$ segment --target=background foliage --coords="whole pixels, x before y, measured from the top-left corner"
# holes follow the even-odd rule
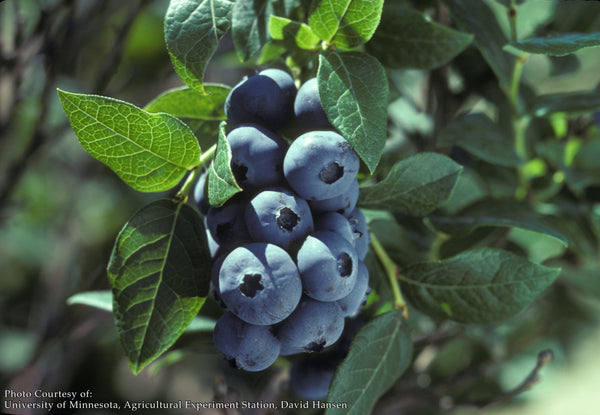
[[[168,1],[9,0],[1,3],[0,164],[0,382],[5,390],[94,390],[94,400],[264,400],[295,399],[286,388],[287,368],[284,364],[254,376],[229,370],[210,342],[211,320],[193,320],[176,347],[134,378],[127,364],[110,313],[66,302],[76,292],[109,289],[106,267],[117,235],[132,214],[158,197],[133,191],[126,185],[146,176],[135,170],[120,178],[82,150],[65,116],[55,89],[117,98],[153,113],[168,111],[186,122],[205,150],[215,141],[221,120],[218,105],[203,100],[203,108],[173,108],[179,93],[192,103],[195,93],[182,87],[182,82],[213,93],[216,101],[245,74],[253,72],[259,52],[276,55],[285,49],[315,50],[319,37],[351,49],[373,34],[364,49],[384,65],[390,92],[379,85],[352,88],[359,97],[379,92],[365,108],[350,100],[348,111],[372,115],[389,98],[387,131],[381,131],[381,122],[358,121],[370,144],[358,150],[375,180],[361,189],[362,206],[374,210],[369,214],[370,228],[392,260],[404,270],[400,288],[413,299],[408,321],[413,329],[413,361],[399,382],[388,382],[395,375],[375,373],[372,378],[392,388],[381,398],[374,413],[412,413],[467,412],[506,396],[528,376],[541,350],[551,349],[557,359],[543,371],[544,384],[491,412],[528,410],[527,403],[542,405],[556,395],[570,403],[574,396],[561,382],[592,385],[597,378],[580,368],[598,365],[585,345],[598,340],[600,204],[599,128],[592,115],[600,106],[596,87],[600,83],[598,41],[600,8],[592,2],[518,2],[515,21],[507,12],[508,1],[387,1],[380,27],[374,34],[359,0],[347,16],[357,30],[338,29],[325,7],[311,16],[334,25],[305,21],[309,26],[265,18],[271,13],[288,17],[292,2],[256,2],[265,6],[258,11],[230,2],[234,30],[228,32],[226,18],[200,30],[221,39],[210,62],[197,68],[178,59],[194,48],[169,38],[184,17],[170,9]],[[481,256],[492,269],[499,256],[529,259],[532,265],[523,265],[524,282],[539,264],[562,268],[559,279],[518,316],[497,324],[461,324],[434,320],[420,313],[474,318],[472,312],[430,303],[436,289],[452,287],[455,281],[409,295],[423,275],[436,275],[437,268],[423,270],[431,252],[441,268],[456,267],[467,275],[474,273],[469,256]],[[338,100],[339,84],[351,82],[350,73],[370,73],[378,65],[335,50],[320,55],[321,88],[332,88],[324,100]],[[473,295],[493,301],[494,296],[514,296],[514,311],[547,286],[505,291],[501,283]],[[370,306],[389,306],[392,300],[376,258],[369,258],[377,296]],[[191,163],[184,160],[158,160],[150,157],[148,163],[178,183]],[[402,332],[384,329],[400,316],[388,312],[368,334],[406,345]],[[246,23],[257,19],[273,38],[272,50],[262,50],[267,34]],[[202,315],[213,318],[219,314],[218,306],[207,299]],[[536,211],[529,210],[522,201],[525,194],[533,195]],[[579,398],[579,414],[593,413],[594,408]],[[358,366],[346,362],[340,373],[352,373]],[[343,399],[346,388],[340,385],[330,393]],[[78,95],[62,92],[60,98],[71,103]],[[437,165],[432,177],[418,167]],[[297,67],[315,69],[315,62],[298,62]],[[434,39],[434,49],[413,47]],[[514,69],[521,71],[522,83],[514,85]],[[166,188],[151,188],[162,196],[173,196]],[[543,271],[550,284],[556,273]],[[116,101],[98,100],[97,105],[108,106]],[[412,24],[434,21],[414,30]],[[339,66],[351,69],[344,78]],[[170,116],[165,124],[182,122]],[[513,147],[513,135],[523,140]],[[407,359],[390,354],[390,361]],[[105,300],[86,296],[85,302]]]

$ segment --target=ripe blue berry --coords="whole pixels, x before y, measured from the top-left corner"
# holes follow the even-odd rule
[[[291,75],[285,71],[277,68],[269,68],[263,70],[259,72],[259,75],[266,76],[274,80],[277,84],[284,95],[289,109],[290,117],[293,110],[293,105],[295,97],[297,93],[297,89],[295,85],[294,81]]]
[[[302,286],[299,274],[295,263],[286,251],[276,245],[264,243],[252,243],[235,249],[227,255],[221,266],[219,273],[219,286],[223,302],[236,316],[249,323],[259,325],[269,325],[277,323],[289,316],[299,303],[302,292]]]
[[[212,237],[220,247],[226,250],[232,249],[240,245],[250,242],[250,238],[244,221],[243,214],[245,207],[245,203],[240,200],[229,200],[226,204],[220,207],[212,207],[206,215],[206,221],[207,227]]]
[[[280,354],[285,356],[300,353],[305,353],[320,352],[337,341],[343,332],[344,324],[344,318],[342,312],[337,303],[333,302],[321,302],[304,296],[298,305],[295,311],[276,328],[276,335],[281,344],[281,349]]]
[[[333,128],[327,117],[322,105],[318,90],[317,78],[311,78],[302,84],[297,93],[294,103],[294,113],[300,127],[303,131],[328,129]]]
[[[211,278],[212,290],[215,300],[222,302],[221,297],[219,285],[219,274],[221,266],[227,255],[225,254],[221,254],[214,259],[211,269]]]
[[[356,178],[360,162],[358,156],[349,143],[338,133],[331,131],[311,131],[301,135],[291,144],[284,158],[284,175],[288,183],[297,194],[308,200],[317,200],[330,199],[343,194],[347,191]]]
[[[357,280],[353,289],[347,296],[337,301],[345,317],[354,317],[359,313],[361,308],[365,303],[367,294],[369,287],[369,273],[365,264],[361,261],[358,262],[358,273]]]
[[[261,191],[250,201],[245,210],[245,220],[250,236],[256,241],[273,243],[288,249],[295,243],[303,240],[306,235],[313,231],[313,221],[311,212],[307,202],[285,188],[275,188]]]
[[[339,213],[335,212],[328,212],[318,216],[315,222],[315,231],[329,231],[338,233],[354,246],[356,234],[353,231],[349,221],[346,217]]]
[[[359,194],[359,184],[357,179],[355,178],[346,192],[333,198],[321,200],[314,200],[309,202],[311,209],[316,212],[322,212],[335,211],[344,214],[350,213],[356,206]]]
[[[359,260],[364,260],[369,250],[371,238],[368,229],[366,219],[363,213],[359,208],[355,208],[351,213],[347,215],[348,219],[353,230],[355,234],[355,246],[358,256]]]
[[[268,76],[256,74],[246,78],[239,83],[231,90],[226,98],[225,105],[225,113],[230,123],[237,125],[247,123],[258,124],[263,126],[272,130],[277,130],[287,123],[291,116],[289,108],[290,104],[289,99],[284,91],[280,87],[277,82]]]
[[[244,124],[233,129],[227,134],[227,139],[231,148],[231,168],[237,183],[245,190],[253,190],[283,183],[283,161],[287,148],[287,143],[271,131],[258,125]]]
[[[314,299],[321,301],[336,301],[350,294],[356,282],[358,271],[358,259],[356,251],[352,244],[337,233],[326,231],[318,231],[307,237],[297,253],[297,262],[305,294]]]
[[[254,372],[264,370],[273,364],[279,355],[280,349],[280,344],[277,338],[272,335],[270,326],[260,326],[249,324],[243,321],[230,312],[227,312],[218,319],[214,329],[213,336],[215,345],[233,367]]]
[[[205,190],[207,178],[208,175],[206,170],[200,174],[200,175],[194,188],[193,198],[200,211],[204,215],[206,215],[211,206],[208,202],[207,197]]]
[[[343,355],[337,354],[332,355],[327,354],[307,359],[296,360],[292,365],[290,372],[290,387],[294,393],[303,399],[312,400],[322,400],[326,398],[328,393],[329,387],[335,371],[343,359]]]
[[[204,221],[206,238],[207,238],[207,243],[211,258],[214,258],[222,252],[223,250],[213,237],[207,225],[207,220],[206,215],[203,220]]]

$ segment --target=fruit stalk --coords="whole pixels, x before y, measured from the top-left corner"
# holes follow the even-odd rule
[[[515,197],[520,200],[525,199],[529,191],[529,181],[523,171],[523,167],[527,162],[529,158],[526,142],[526,132],[530,121],[529,117],[523,115],[522,107],[519,94],[520,86],[524,63],[527,61],[529,54],[516,57],[514,65],[510,88],[508,95],[512,111],[512,121],[514,133],[514,148],[516,153],[522,161],[522,165],[518,167],[519,186],[516,190]],[[511,41],[517,41],[517,19],[516,2],[511,0],[509,12],[509,20],[511,31]]]
[[[197,182],[198,178],[202,171],[202,167],[214,156],[216,149],[216,144],[213,144],[210,148],[201,155],[199,164],[193,168],[180,189],[174,197],[174,200],[181,203],[185,203],[187,200],[190,191]]]
[[[371,245],[384,268],[391,287],[394,299],[394,309],[403,309],[404,311],[403,315],[405,319],[408,315],[408,310],[405,302],[402,296],[398,282],[399,268],[389,256],[375,235],[371,232]]]

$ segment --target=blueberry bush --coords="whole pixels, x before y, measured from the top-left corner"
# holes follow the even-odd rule
[[[301,399],[322,400],[327,414],[368,414],[375,406],[436,413],[441,408],[440,397],[451,397],[453,405],[485,406],[514,396],[531,385],[542,367],[552,359],[552,351],[543,349],[523,383],[508,391],[483,371],[519,350],[511,338],[551,325],[549,312],[564,293],[597,291],[600,232],[600,126],[594,116],[600,109],[600,92],[563,89],[549,92],[524,75],[528,65],[544,63],[556,77],[579,70],[578,54],[600,46],[599,24],[582,26],[582,13],[557,2],[454,0],[170,0],[163,20],[167,53],[183,86],[164,91],[142,108],[114,97],[57,90],[61,105],[82,147],[137,192],[162,194],[133,214],[118,233],[107,267],[110,290],[77,292],[68,301],[112,310],[118,336],[132,372],[137,374],[151,363],[165,361],[182,346],[180,340],[210,342],[250,385],[255,373],[282,368],[289,372],[289,387],[281,393]],[[234,86],[205,81],[206,70],[229,41],[242,75]],[[395,402],[392,397],[416,393],[424,398]],[[423,356],[435,349],[436,353],[427,365]],[[475,378],[468,367],[482,368]]]

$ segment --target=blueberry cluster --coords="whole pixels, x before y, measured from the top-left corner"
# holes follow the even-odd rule
[[[195,189],[195,199],[205,216],[208,238],[214,260],[212,282],[215,295],[228,310],[217,322],[214,332],[215,345],[233,366],[249,371],[260,371],[270,366],[279,355],[318,352],[335,343],[342,334],[345,318],[357,315],[368,294],[369,273],[363,262],[369,248],[370,239],[364,216],[356,206],[359,189],[356,175],[359,168],[359,158],[351,146],[330,124],[321,105],[315,77],[297,89],[288,72],[277,69],[266,69],[243,80],[230,91],[225,104],[225,112],[232,129],[226,134],[231,150],[231,169],[242,190],[221,207],[210,207],[204,199],[205,177],[201,177]],[[294,124],[297,136],[290,143],[281,131]]]

